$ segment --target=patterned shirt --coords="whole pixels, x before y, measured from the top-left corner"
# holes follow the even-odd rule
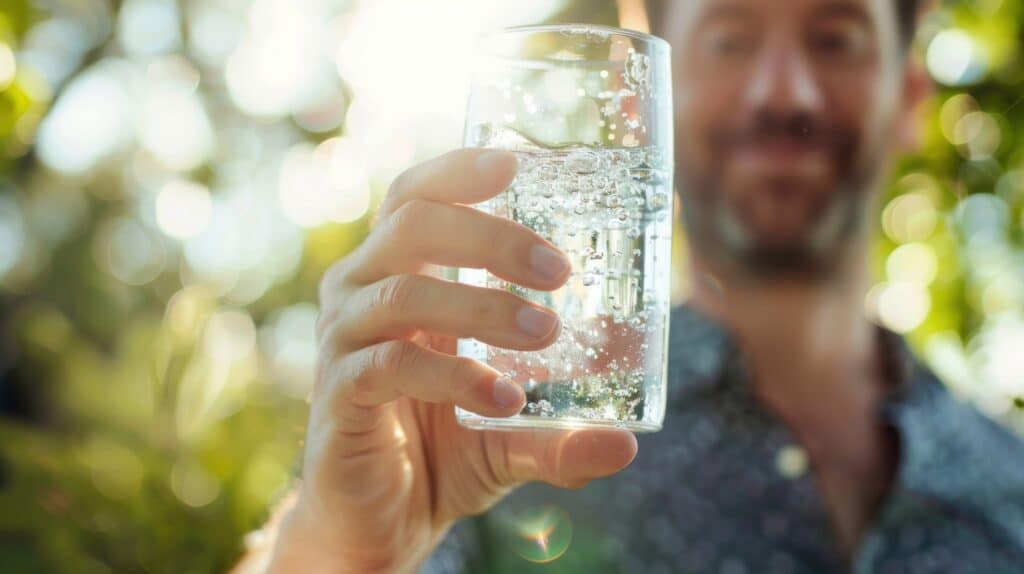
[[[686,304],[671,311],[668,403],[663,431],[638,435],[639,453],[628,469],[574,491],[534,482],[520,487],[485,514],[458,522],[427,562],[421,573],[631,573],[717,573],[721,574],[802,573],[1024,573],[1024,444],[1014,434],[953,396],[894,332],[878,327],[888,391],[879,406],[879,414],[898,436],[899,454],[895,476],[851,558],[843,557],[830,515],[792,431],[754,396],[742,356],[730,332]],[[546,563],[531,561],[544,556],[515,530],[532,511],[553,508],[562,518],[544,544],[569,545],[557,559]],[[546,548],[551,556],[562,548]]]

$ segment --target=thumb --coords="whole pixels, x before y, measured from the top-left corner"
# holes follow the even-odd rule
[[[497,433],[505,443],[503,447],[505,471],[497,474],[511,483],[502,486],[514,486],[519,483],[538,480],[566,488],[577,488],[596,478],[607,476],[624,469],[635,457],[638,449],[636,437],[628,431],[612,429],[582,429],[570,431],[558,431],[550,430],[505,432]]]

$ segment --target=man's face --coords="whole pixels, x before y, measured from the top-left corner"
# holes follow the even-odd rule
[[[699,248],[734,258],[752,268],[772,270],[818,268],[858,229],[869,195],[890,151],[901,112],[902,60],[893,0],[691,0],[673,3],[660,32],[673,44],[677,172],[690,239]]]

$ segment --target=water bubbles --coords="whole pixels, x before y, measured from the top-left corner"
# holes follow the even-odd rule
[[[546,163],[538,166],[536,170],[537,179],[541,181],[550,182],[557,180],[561,172],[557,165]]]
[[[619,168],[613,170],[613,178],[620,179],[629,175],[627,170],[626,170],[621,166],[627,161],[627,151],[622,149],[611,149],[607,154],[609,164],[614,168]]]
[[[648,86],[649,82],[650,64],[650,59],[646,54],[638,53],[634,49],[630,48],[626,58],[625,67],[623,78],[627,86],[635,91],[640,91]]]
[[[561,29],[560,34],[580,40],[587,43],[605,43],[609,41],[611,36],[610,32],[603,29],[596,28],[588,25],[571,25]]]
[[[667,193],[657,191],[659,192],[652,193],[648,202],[648,208],[652,211],[662,211],[667,207],[669,200]]]
[[[564,163],[565,169],[580,174],[590,174],[595,172],[600,166],[600,159],[598,155],[592,152],[584,150],[572,151],[566,158]]]
[[[644,150],[640,149],[634,149],[627,152],[627,157],[626,164],[631,168],[635,168],[639,166],[644,162],[645,156]]]
[[[554,410],[553,405],[547,399],[542,399],[535,402],[528,402],[525,408],[526,412],[536,416],[549,417],[553,416]]]
[[[652,157],[647,148],[601,148],[580,146],[566,149],[520,151],[520,172],[508,191],[500,196],[506,202],[499,206],[492,202],[485,205],[489,213],[510,216],[560,247],[574,262],[573,280],[556,297],[524,288],[520,295],[539,304],[554,305],[565,322],[561,337],[542,351],[487,350],[487,361],[518,372],[517,380],[536,380],[526,389],[528,400],[522,416],[622,422],[645,420],[645,370],[647,353],[662,352],[657,344],[642,347],[647,337],[657,337],[663,325],[651,323],[649,316],[640,314],[642,293],[653,285],[636,279],[659,273],[667,257],[666,242],[653,240],[669,233],[662,224],[655,225],[648,207],[666,199],[667,179],[641,179],[636,174],[654,169],[648,164]],[[484,276],[485,286],[499,286],[498,279]],[[658,262],[652,270],[652,251],[659,253]],[[614,360],[611,371],[605,367]],[[630,338],[626,344],[618,338]]]
[[[653,147],[646,150],[646,158],[645,163],[652,168],[661,168],[664,159],[662,149],[655,147]]]
[[[493,124],[489,123],[482,123],[473,127],[471,131],[471,145],[481,147],[485,147],[492,142],[497,132]]]
[[[591,192],[594,190],[593,179],[590,177],[585,175],[581,175],[576,182],[576,186],[579,191],[586,194]]]

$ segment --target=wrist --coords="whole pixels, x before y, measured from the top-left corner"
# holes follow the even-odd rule
[[[350,565],[340,556],[333,556],[332,546],[323,534],[323,525],[318,525],[300,504],[298,494],[292,495],[289,505],[281,514],[272,530],[274,536],[271,545],[270,559],[266,572],[270,574],[299,572],[313,574],[348,574]]]
[[[266,570],[268,574],[288,573],[319,574],[416,574],[429,554],[429,548],[419,552],[415,549],[404,547],[401,553],[389,554],[376,551],[380,549],[357,549],[345,548],[343,536],[332,534],[329,530],[330,526],[324,523],[323,516],[310,511],[299,495],[295,495],[277,521],[270,559]]]

